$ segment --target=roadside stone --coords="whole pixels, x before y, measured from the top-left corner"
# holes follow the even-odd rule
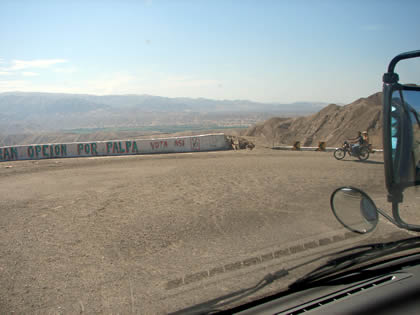
[[[359,235],[359,234],[352,232],[347,232],[344,234],[344,238],[346,239],[355,237]]]
[[[340,235],[336,235],[334,236],[333,237],[333,242],[338,242],[344,240],[344,236]]]
[[[233,263],[225,265],[224,267],[226,271],[231,271],[239,269],[242,267],[242,262],[235,262],[237,263]]]
[[[200,272],[193,274],[192,274],[185,276],[184,280],[185,284],[187,284],[193,282],[199,281],[203,279],[208,277],[209,275],[208,271],[202,271],[204,272]]]
[[[329,238],[326,238],[319,240],[319,245],[322,246],[327,245],[332,243],[332,240]]]
[[[286,249],[278,250],[274,252],[274,257],[277,258],[291,254],[290,253],[288,248]]]
[[[304,249],[303,245],[295,245],[297,246],[290,247],[290,252],[293,253],[297,253],[303,251]]]
[[[318,247],[318,243],[315,241],[310,241],[312,242],[305,243],[304,246],[305,249],[310,249]]]
[[[168,282],[167,281],[166,289],[169,290],[179,287],[183,284],[182,278],[178,278],[180,279],[175,279]]]
[[[261,261],[263,262],[271,260],[274,258],[273,253],[268,253],[270,254],[261,255]]]
[[[209,276],[214,276],[219,274],[224,273],[224,268],[222,267],[218,267],[211,269],[209,272]]]
[[[254,258],[250,258],[243,261],[243,265],[245,266],[249,266],[257,264],[261,262],[259,258],[260,257],[252,257]]]

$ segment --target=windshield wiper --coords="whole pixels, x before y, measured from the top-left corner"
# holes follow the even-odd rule
[[[337,258],[331,259],[325,264],[317,268],[291,284],[288,289],[295,291],[318,282],[327,277],[355,266],[361,263],[365,262],[395,253],[420,247],[420,237],[414,237],[405,239],[383,243],[374,243],[352,247],[345,250],[322,256],[292,267],[288,269],[281,269],[276,272],[268,274],[254,286],[236,291],[194,306],[172,313],[173,315],[178,314],[213,314],[222,311],[223,307],[250,295],[255,293],[270,284],[286,276],[293,270],[330,256],[345,255]]]
[[[420,237],[414,237],[385,243],[377,243],[353,247],[336,253],[333,255],[341,255],[348,252],[354,252],[337,258],[331,259],[325,264],[317,268],[301,278],[297,280],[288,287],[292,289],[312,284],[341,271],[347,270],[355,266],[381,257],[408,250],[420,247]]]
[[[254,293],[260,290],[269,284],[287,275],[289,271],[282,269],[272,274],[271,273],[267,275],[254,286],[236,291],[222,296],[208,301],[203,303],[198,304],[188,308],[180,310],[170,314],[174,315],[181,314],[199,315],[197,314],[213,314],[223,311],[219,308],[230,304]]]

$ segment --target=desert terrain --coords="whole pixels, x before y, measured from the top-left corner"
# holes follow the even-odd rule
[[[298,103],[286,105],[262,104],[241,101],[226,103],[208,100],[164,99],[168,103],[139,96],[126,100],[130,106],[115,105],[114,97],[109,96],[105,98],[113,101],[100,110],[110,109],[110,105],[117,106],[112,110],[98,113],[97,108],[98,104],[89,99],[75,99],[70,95],[41,94],[41,98],[35,98],[31,93],[19,95],[0,94],[0,108],[6,109],[0,119],[0,146],[35,144],[131,139],[147,139],[161,137],[195,135],[221,132],[233,136],[245,136],[264,146],[291,145],[299,140],[302,146],[317,146],[320,141],[326,142],[327,146],[339,146],[346,140],[357,137],[357,131],[367,131],[373,148],[382,149],[382,118],[381,113],[382,93],[378,92],[367,97],[358,99],[344,106],[331,104],[322,108],[322,104]]]
[[[0,313],[70,314],[113,313],[163,314],[176,311],[238,289],[253,286],[269,272],[293,266],[355,244],[390,240],[412,236],[381,219],[375,231],[365,236],[347,231],[335,218],[330,208],[330,195],[339,186],[359,187],[370,195],[378,207],[389,213],[384,180],[383,153],[376,152],[364,163],[349,156],[338,162],[330,152],[272,150],[273,146],[301,141],[304,146],[317,145],[319,141],[327,141],[327,146],[338,146],[346,139],[355,137],[358,130],[368,130],[374,148],[381,148],[381,94],[377,93],[344,106],[329,105],[316,114],[302,117],[275,117],[247,128],[216,130],[255,143],[255,150],[231,150],[227,151],[15,161],[0,162],[0,297]],[[2,134],[2,144],[52,143],[56,142],[153,138],[169,134],[134,130],[82,130],[76,132],[50,131],[43,133]],[[409,222],[420,224],[420,218],[414,210],[418,204],[418,190],[408,189],[400,215]],[[257,293],[262,296],[276,292],[298,277],[314,268],[317,264],[304,267]],[[181,130],[171,136],[201,135],[204,129],[186,130]]]
[[[382,155],[376,152],[368,162],[362,163],[347,157],[341,161],[335,160],[330,152],[277,151],[259,146],[252,150],[114,157],[81,158],[7,162],[0,164],[0,283],[0,313],[64,314],[97,313],[166,313],[180,309],[244,286],[254,284],[268,272],[307,256],[314,251],[324,251],[329,247],[337,249],[365,238],[348,232],[336,221],[330,209],[329,200],[332,191],[339,186],[352,185],[363,189],[381,206],[386,207]],[[382,220],[373,235],[378,237],[398,230]],[[280,284],[269,289],[278,289]]]

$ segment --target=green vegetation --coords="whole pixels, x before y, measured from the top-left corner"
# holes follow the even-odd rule
[[[249,126],[230,126],[208,125],[175,125],[171,126],[161,125],[156,126],[152,126],[130,127],[120,127],[98,128],[82,128],[63,130],[64,133],[83,134],[88,134],[98,132],[125,132],[123,131],[132,132],[134,131],[139,132],[145,132],[149,133],[153,132],[166,133],[172,133],[188,131],[213,130],[227,129],[240,128],[246,128]]]

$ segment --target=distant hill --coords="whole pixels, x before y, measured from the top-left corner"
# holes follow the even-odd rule
[[[216,112],[249,111],[277,111],[293,113],[315,112],[327,104],[326,103],[316,102],[298,102],[290,104],[270,103],[263,103],[244,100],[217,100],[202,98],[171,98],[147,95],[106,95],[102,96],[82,94],[44,93],[20,92],[7,92],[5,93],[0,93],[0,110],[3,112],[32,114],[47,113],[87,112],[93,110],[128,109],[134,109],[149,112]]]
[[[374,147],[382,147],[382,117],[381,115],[382,93],[378,92],[366,98],[361,98],[348,105],[342,106],[331,104],[325,107],[317,113],[306,117],[288,118],[271,118],[264,122],[251,127],[244,134],[248,136],[263,137],[269,142],[292,145],[295,141],[301,141],[302,146],[313,146],[317,145],[319,141],[326,141],[328,146],[337,146],[347,139],[357,137],[357,131],[369,131],[370,141]]]
[[[338,146],[346,139],[357,137],[357,131],[367,130],[374,147],[382,147],[382,126],[381,111],[382,93],[376,93],[366,98],[361,98],[348,105],[341,106],[333,104],[323,107],[319,103],[267,104],[244,101],[221,101],[202,99],[173,99],[142,95],[114,96],[104,96],[33,93],[1,93],[0,98],[0,145],[105,140],[149,137],[153,135],[170,133],[189,134],[200,133],[200,130],[215,130],[224,123],[228,126],[235,122],[250,123],[254,120],[265,120],[241,131],[225,130],[229,134],[238,134],[260,138],[269,143],[292,145],[294,141],[300,141],[305,146],[315,146],[320,141],[326,141],[328,146]],[[284,117],[289,110],[296,114],[307,111],[316,113],[308,116],[292,117]],[[129,128],[143,123],[145,128]],[[80,128],[67,131],[61,131],[69,127]],[[278,112],[280,117],[267,118]],[[14,114],[19,116],[15,119],[8,120]],[[258,113],[262,108],[266,108],[266,112]],[[8,129],[1,130],[6,124]],[[105,128],[110,125],[116,128]],[[222,104],[229,107],[229,111]]]
[[[0,93],[0,135],[25,134],[44,132],[56,132],[62,130],[70,130],[84,128],[92,129],[99,128],[135,128],[141,126],[194,125],[199,126],[203,125],[211,127],[218,126],[224,127],[242,125],[246,127],[272,116],[298,116],[316,112],[327,104],[304,102],[289,104],[283,104],[261,103],[244,100],[216,100],[200,98],[170,98],[147,95],[108,95],[102,96],[78,94],[9,92],[6,93]]]

